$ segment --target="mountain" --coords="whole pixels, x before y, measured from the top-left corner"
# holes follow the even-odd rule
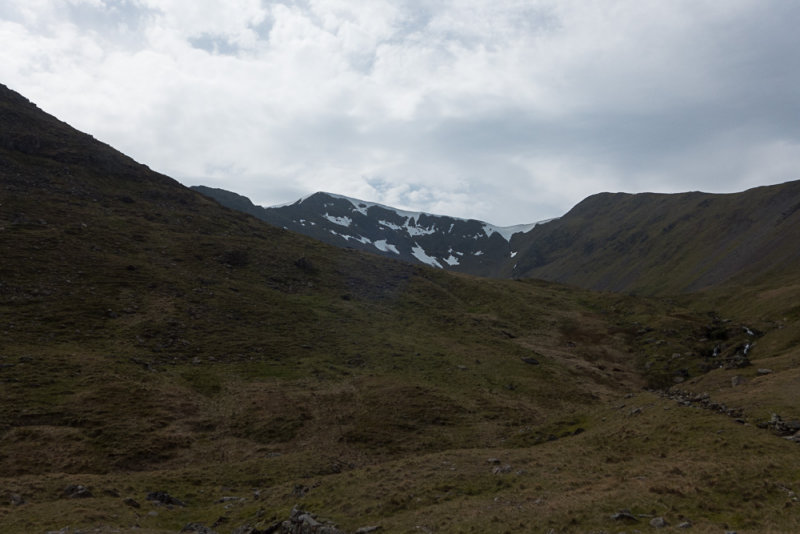
[[[797,282],[791,269],[745,286],[661,299],[585,290],[543,281],[478,278],[328,245],[223,207],[59,121],[6,87],[0,85],[0,531],[5,532],[235,533],[320,531],[320,522],[331,532],[517,532],[522,531],[593,532],[689,526],[696,532],[798,532],[798,453],[800,326]]]
[[[479,221],[405,211],[328,193],[317,193],[285,206],[266,208],[253,205],[246,197],[227,191],[199,186],[193,188],[230,208],[248,213],[273,224],[340,247],[359,249],[407,261],[475,275],[508,278],[537,278],[591,289],[665,295],[692,292],[733,283],[742,284],[796,270],[800,262],[800,250],[791,244],[800,228],[800,180],[777,185],[760,187],[734,194],[687,193],[675,194],[645,194],[605,193],[590,196],[560,218],[532,224],[501,228]]]
[[[588,197],[559,219],[514,237],[511,246],[520,252],[513,261],[506,261],[505,276],[546,279],[593,289],[654,294],[676,294],[711,288],[733,282],[745,284],[799,270],[800,249],[796,244],[800,229],[800,180],[777,185],[761,187],[734,194],[713,194],[696,192],[677,194],[645,194],[604,193]]]
[[[514,234],[528,231],[539,223],[505,227],[498,227],[485,222],[403,210],[329,193],[319,192],[286,205],[266,208],[254,205],[248,198],[229,191],[194,185],[195,190],[217,201],[224,206],[251,214],[273,225],[306,235],[337,246],[362,250],[412,263],[422,264],[453,271],[485,276],[495,275],[501,265],[516,255],[509,242]]]

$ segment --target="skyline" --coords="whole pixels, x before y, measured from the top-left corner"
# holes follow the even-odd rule
[[[237,192],[264,206],[289,203],[320,190],[404,209],[481,220],[503,227],[561,216],[584,197],[606,191],[669,193],[694,190],[722,193],[797,179],[800,159],[800,104],[795,93],[800,81],[799,37],[793,27],[800,18],[800,4],[775,1],[612,1],[592,3],[565,1],[356,2],[347,0],[191,2],[184,0],[8,0],[0,8],[0,81],[62,120],[184,184],[217,187]]]

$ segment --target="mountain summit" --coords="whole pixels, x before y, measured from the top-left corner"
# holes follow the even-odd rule
[[[501,227],[477,220],[401,210],[388,206],[325,192],[318,192],[289,204],[270,207],[256,206],[247,198],[232,192],[195,185],[194,189],[216,200],[224,206],[248,213],[274,225],[312,237],[337,246],[363,250],[413,263],[420,263],[444,269],[486,276],[496,276],[497,268],[516,255],[511,244],[511,236],[529,231],[540,223]]]
[[[318,193],[284,206],[261,209],[236,193],[200,187],[195,188],[228,207],[244,211],[273,224],[342,247],[361,249],[408,261],[481,276],[504,278],[537,278],[591,289],[663,295],[696,291],[734,282],[748,284],[764,277],[795,273],[800,257],[794,239],[800,219],[800,180],[729,194],[694,192],[674,194],[638,193],[601,193],[588,197],[559,219],[503,228],[479,221],[405,211],[328,193]]]

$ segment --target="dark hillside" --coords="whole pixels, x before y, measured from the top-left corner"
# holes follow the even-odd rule
[[[298,531],[281,525],[295,505],[338,523],[344,532],[380,525],[382,532],[615,531],[628,522],[644,530],[656,515],[675,526],[690,520],[697,531],[796,532],[800,521],[791,511],[800,487],[797,443],[777,437],[778,424],[762,428],[774,410],[790,422],[797,417],[797,316],[724,315],[724,295],[696,303],[596,293],[543,282],[477,279],[329,246],[225,208],[58,121],[0,85],[0,508],[2,532],[256,533]],[[723,395],[740,422],[723,410],[685,406],[643,387],[672,385]],[[773,315],[784,311],[792,296],[772,294]],[[743,385],[733,391],[731,376],[740,376]],[[775,372],[760,375],[762,360]],[[317,521],[306,516],[306,531]]]
[[[681,194],[618,194],[605,193],[591,196],[577,205],[562,218],[537,227],[527,234],[515,236],[512,246],[520,249],[515,264],[509,264],[508,271],[516,277],[531,277],[557,281],[594,289],[655,294],[672,294],[695,291],[734,282],[743,283],[768,275],[779,275],[789,271],[797,272],[800,256],[797,238],[800,233],[800,182],[788,182],[780,185],[761,187],[734,194],[685,193]]]
[[[4,390],[0,415],[0,478],[39,506],[25,509],[45,521],[53,489],[42,493],[14,477],[108,476],[118,489],[129,486],[114,473],[189,469],[209,463],[244,462],[279,454],[287,458],[286,473],[265,478],[329,472],[332,465],[365,466],[379,459],[467,446],[490,446],[524,428],[531,429],[523,442],[542,440],[573,425],[560,415],[643,384],[619,339],[608,335],[602,319],[563,289],[510,282],[489,284],[331,246],[273,227],[223,207],[134,161],[48,115],[4,87],[0,92],[2,207],[0,214],[0,363]],[[175,473],[168,485],[186,492],[186,476]],[[10,515],[5,531],[27,531]],[[567,348],[565,335],[587,338]],[[560,385],[577,377],[583,377],[565,393]],[[151,526],[170,525],[164,518],[151,521]],[[602,350],[594,345],[601,339],[609,342]]]

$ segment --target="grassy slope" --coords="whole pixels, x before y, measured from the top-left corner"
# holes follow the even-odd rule
[[[226,533],[245,523],[264,525],[286,517],[294,503],[331,518],[347,529],[380,523],[387,532],[621,529],[608,516],[620,508],[665,516],[674,524],[687,516],[702,530],[794,531],[799,519],[785,510],[798,486],[797,445],[719,415],[639,392],[646,382],[670,379],[676,367],[696,365],[697,356],[671,357],[709,350],[701,335],[710,322],[703,312],[723,302],[711,296],[702,303],[636,299],[534,282],[477,280],[328,247],[223,209],[38,112],[12,95],[3,94],[0,116],[4,124],[0,155],[3,191],[0,227],[0,382],[0,525],[4,532],[35,532],[70,527],[103,531],[174,532],[191,520],[210,524],[227,517],[215,530]],[[770,333],[758,342],[791,366],[793,322],[782,328],[758,325]],[[738,389],[775,399],[765,388],[748,387],[764,378],[786,382],[781,407],[792,403],[789,374],[775,372]],[[702,376],[694,370],[687,388],[720,382],[714,394],[730,390],[727,370]],[[166,490],[189,505],[170,509],[144,501],[147,491]],[[69,483],[90,487],[92,499],[69,499],[62,494]],[[509,473],[493,474],[490,456],[512,467]],[[13,493],[26,498],[22,506],[9,505]],[[224,496],[243,496],[244,501],[217,503]],[[124,497],[137,499],[141,509],[124,504]],[[761,403],[752,415],[754,423],[766,406]]]
[[[776,276],[787,270],[795,272],[800,256],[795,244],[800,218],[800,181],[757,188],[742,193],[718,195],[704,193],[662,194],[601,194],[592,196],[581,202],[562,218],[536,228],[513,243],[519,251],[515,261],[514,275],[518,277],[537,277],[596,289],[654,294],[666,294],[700,290],[733,281],[750,282],[766,273]]]

